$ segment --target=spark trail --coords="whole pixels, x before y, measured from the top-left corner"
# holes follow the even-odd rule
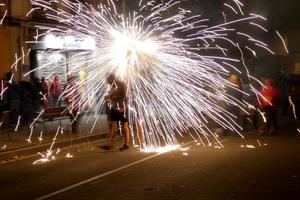
[[[142,121],[143,136],[142,141],[145,147],[151,149],[161,146],[178,145],[176,137],[190,134],[195,140],[203,138],[211,145],[211,140],[218,141],[215,133],[209,128],[209,124],[213,122],[226,129],[232,130],[239,133],[239,128],[235,122],[235,116],[219,104],[224,101],[228,106],[235,106],[243,110],[247,107],[245,103],[227,93],[229,89],[242,93],[238,87],[227,80],[228,75],[233,71],[239,74],[244,74],[250,80],[256,81],[248,72],[244,59],[244,50],[250,51],[256,58],[257,54],[254,49],[259,49],[274,53],[265,43],[260,41],[253,36],[240,30],[239,25],[244,24],[259,27],[262,32],[267,31],[261,24],[265,22],[265,18],[259,15],[251,13],[247,14],[243,10],[244,4],[236,0],[226,2],[225,7],[230,8],[235,16],[231,21],[228,13],[224,23],[212,26],[208,25],[209,19],[197,15],[193,15],[191,11],[180,8],[181,2],[174,0],[157,3],[157,1],[140,1],[138,10],[127,13],[121,13],[113,0],[102,1],[95,7],[75,1],[64,0],[60,1],[32,0],[33,9],[27,14],[29,15],[37,10],[43,10],[47,18],[56,21],[58,25],[37,25],[37,35],[31,43],[44,43],[43,36],[50,33],[53,40],[64,36],[68,36],[69,40],[77,40],[81,38],[87,38],[84,43],[93,47],[88,51],[81,51],[75,54],[68,62],[70,73],[76,77],[72,82],[78,92],[74,96],[74,102],[72,108],[80,106],[80,110],[92,110],[97,120],[105,103],[104,99],[107,92],[106,78],[110,73],[114,73],[128,85],[129,111],[131,127],[134,127],[135,121]],[[239,53],[242,57],[228,57],[228,51]],[[42,69],[53,64],[49,62],[30,72]],[[81,66],[84,66],[85,80],[80,80],[79,75],[83,70]],[[50,50],[54,52],[63,52],[67,50],[62,47]],[[246,40],[247,45],[241,46],[240,42]],[[56,66],[58,69],[65,66]],[[253,89],[253,93],[259,93]]]

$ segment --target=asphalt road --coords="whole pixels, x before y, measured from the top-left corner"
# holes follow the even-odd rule
[[[70,149],[62,150],[53,161],[37,165],[31,164],[39,157],[32,157],[0,165],[1,200],[12,199],[97,199],[104,200],[159,199],[245,199],[300,199],[300,137],[295,135],[258,136],[254,134],[246,136],[244,140],[239,137],[229,136],[221,138],[225,148],[219,149],[214,146],[208,147],[200,146],[193,142],[185,141],[183,147],[189,148],[160,154],[154,153],[144,153],[135,148],[125,152],[118,152],[117,147],[113,150],[106,152],[99,149],[99,142],[86,144]],[[72,158],[65,158],[66,153],[72,154]],[[257,148],[252,148],[246,145],[252,145]]]

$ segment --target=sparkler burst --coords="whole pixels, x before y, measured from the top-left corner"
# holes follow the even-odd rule
[[[133,131],[136,120],[141,124],[143,131],[142,141],[145,147],[150,149],[161,146],[178,145],[177,137],[189,134],[195,141],[199,140],[204,144],[215,140],[220,144],[217,136],[208,125],[213,122],[226,129],[232,130],[239,133],[240,128],[236,122],[234,114],[220,106],[220,102],[245,110],[249,104],[243,102],[227,93],[228,88],[243,93],[236,85],[227,80],[231,71],[242,74],[250,80],[258,81],[248,73],[243,52],[247,51],[255,57],[257,48],[273,53],[266,44],[258,40],[254,37],[235,28],[242,24],[254,26],[261,30],[266,31],[259,23],[263,23],[266,19],[260,15],[244,12],[242,2],[235,0],[225,3],[225,7],[236,16],[231,20],[223,11],[225,22],[212,26],[207,25],[209,20],[198,15],[193,15],[191,11],[179,7],[182,2],[174,0],[157,3],[157,1],[140,1],[138,10],[125,14],[120,12],[113,0],[108,0],[95,7],[91,5],[69,0],[56,1],[32,0],[33,9],[27,15],[39,10],[45,12],[47,18],[56,21],[57,25],[37,25],[37,34],[33,43],[39,43],[43,44],[50,41],[54,52],[64,52],[68,50],[62,47],[63,40],[58,38],[62,35],[66,36],[64,42],[76,41],[84,37],[83,47],[90,50],[77,52],[68,62],[69,73],[74,75],[72,87],[67,87],[61,97],[74,91],[74,103],[70,106],[70,110],[77,108],[93,111],[97,120],[105,104],[105,98],[107,91],[106,79],[109,74],[114,73],[128,85],[130,126]],[[53,65],[53,69],[63,67],[49,62],[30,72],[30,73]],[[234,51],[240,54],[236,57],[229,57]],[[261,95],[253,86],[251,92]],[[247,46],[238,43],[247,39]]]

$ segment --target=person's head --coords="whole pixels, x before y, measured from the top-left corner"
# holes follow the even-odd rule
[[[58,76],[55,75],[53,78],[54,81],[58,81]]]
[[[113,84],[116,80],[116,75],[112,73],[108,75],[106,79],[106,80],[109,85]]]
[[[72,74],[68,74],[67,77],[67,81],[70,82],[74,81],[75,79],[75,78]]]
[[[236,74],[231,74],[228,79],[230,82],[238,86],[240,85],[240,81],[238,75]]]

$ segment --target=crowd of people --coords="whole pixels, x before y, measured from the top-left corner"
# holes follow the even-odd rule
[[[40,112],[44,108],[51,107],[55,107],[60,105],[59,97],[62,92],[62,90],[58,76],[54,76],[52,81],[49,81],[44,78],[40,79],[36,77],[32,76],[28,82],[23,80],[18,83],[14,80],[13,73],[9,72],[1,79],[0,95],[1,93],[0,106],[0,113],[4,111],[10,111],[10,120],[12,124],[16,124],[21,122],[25,124],[31,123],[36,114]]]
[[[231,74],[228,79],[229,85],[233,86],[227,88],[227,94],[232,98],[248,105],[247,109],[243,110],[238,106],[229,103],[225,104],[225,109],[233,115],[233,126],[238,127],[245,131],[251,130],[251,126],[261,134],[267,134],[265,133],[275,134],[277,127],[277,115],[281,96],[288,97],[290,103],[299,101],[299,92],[299,85],[288,85],[283,95],[279,90],[275,80],[268,78],[262,79],[263,85],[255,85],[248,78],[243,79],[236,74]],[[36,77],[31,77],[30,81],[20,81],[18,85],[13,78],[13,74],[9,72],[1,81],[0,94],[1,94],[0,105],[0,113],[9,109],[11,117],[11,123],[15,124],[20,122],[20,116],[22,116],[22,122],[26,124],[31,123],[34,117],[34,113],[39,113],[42,108],[61,106],[60,98],[63,92],[61,84],[58,76],[54,75],[51,81],[44,78],[40,80]],[[107,78],[107,84],[111,87],[105,99],[107,106],[106,112],[109,123],[109,131],[106,144],[103,145],[103,149],[111,149],[113,139],[117,126],[121,125],[123,139],[123,143],[120,149],[121,151],[129,149],[130,143],[130,137],[127,87],[126,83],[122,81],[114,74],[110,74]],[[74,113],[79,112],[80,107],[74,105],[77,88],[74,84],[74,77],[68,75],[67,84],[64,89],[72,92],[66,92],[64,97],[66,104],[77,109]],[[140,146],[143,137],[142,129],[142,125],[137,114],[134,124]],[[283,107],[284,113],[287,113],[289,107],[283,102]],[[77,127],[77,119],[75,123]],[[75,120],[75,113],[73,116]]]
[[[262,84],[260,84],[253,82],[247,78],[242,79],[236,74],[231,74],[228,79],[235,87],[227,89],[227,93],[234,98],[248,105],[248,108],[245,110],[240,109],[239,107],[234,105],[230,105],[230,104],[226,106],[227,111],[233,114],[234,116],[236,127],[240,127],[243,131],[247,131],[251,129],[258,130],[258,134],[275,134],[278,126],[278,115],[281,110],[284,116],[288,113],[292,113],[296,114],[300,110],[291,110],[292,104],[298,109],[299,100],[300,94],[299,82],[295,82],[287,81],[282,87],[285,89],[280,89],[278,80],[271,78],[262,78]]]

